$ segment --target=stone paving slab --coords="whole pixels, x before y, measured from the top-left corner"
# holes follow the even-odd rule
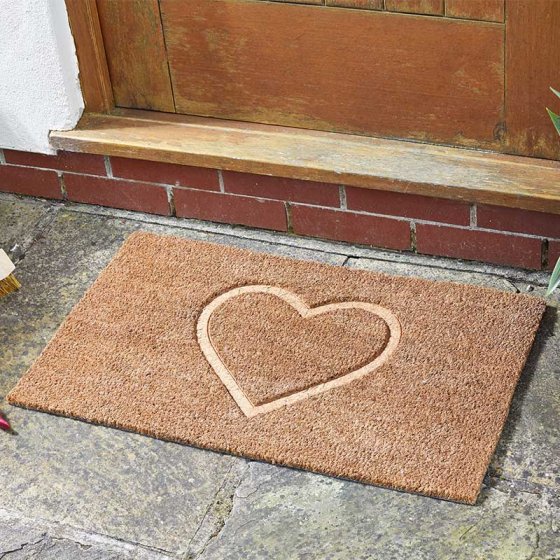
[[[251,463],[248,474],[235,493],[232,512],[219,536],[210,543],[200,558],[207,560],[269,560],[313,559],[346,560],[529,560],[557,558],[559,553],[557,520],[560,510],[551,495],[517,492],[511,489],[485,489],[480,505],[474,507],[377,488],[258,463]]]
[[[48,202],[36,199],[18,199],[14,197],[7,197],[4,195],[0,201],[0,248],[10,254],[14,248],[17,252],[17,245],[21,246],[35,230],[37,225],[47,213],[51,206]]]
[[[77,530],[67,526],[48,524],[35,519],[18,518],[0,509],[0,558],[12,560],[27,560],[31,559],[52,560],[169,560],[174,557],[156,551],[143,548],[121,541]]]
[[[478,506],[463,506],[234,458],[36,412],[1,406],[17,429],[18,436],[0,435],[0,558],[150,559],[155,558],[393,559],[560,559],[558,493],[560,485],[558,436],[560,331],[556,309],[550,308],[513,403],[512,411]],[[25,289],[0,301],[0,399],[34,360],[76,302],[114,254],[128,234],[139,229],[228,244],[295,257],[406,275],[465,282],[524,291],[529,283],[541,295],[546,276],[485,265],[400,254],[235,227],[96,208],[47,202],[4,195],[0,197],[0,242],[12,244],[21,240],[17,273]]]

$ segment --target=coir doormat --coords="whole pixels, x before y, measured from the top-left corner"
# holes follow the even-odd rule
[[[222,246],[141,233],[132,235],[63,324],[51,342],[8,397],[12,404],[142,433],[159,438],[355,480],[462,502],[474,503],[506,418],[514,389],[529,352],[545,306],[543,300],[471,286],[398,277],[276,257]]]

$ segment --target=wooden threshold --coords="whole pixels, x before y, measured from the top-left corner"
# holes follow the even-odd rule
[[[560,162],[409,142],[216,119],[123,109],[109,115],[92,113],[84,115],[75,131],[51,132],[52,143],[57,148],[72,151],[133,158],[309,180],[488,204],[560,214]]]

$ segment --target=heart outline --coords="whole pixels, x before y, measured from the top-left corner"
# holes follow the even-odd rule
[[[378,305],[365,302],[350,301],[310,307],[296,294],[290,291],[276,286],[262,285],[249,285],[232,289],[216,297],[204,308],[197,322],[197,336],[199,345],[206,359],[245,416],[249,418],[278,409],[347,384],[359,379],[381,367],[387,361],[398,345],[402,333],[401,326],[396,316],[389,310]],[[297,311],[303,319],[343,309],[361,309],[380,317],[389,327],[389,339],[383,351],[370,362],[359,368],[338,377],[275,399],[261,405],[253,405],[224,363],[213,344],[208,330],[210,318],[216,309],[231,299],[247,293],[259,293],[270,294],[280,298]]]

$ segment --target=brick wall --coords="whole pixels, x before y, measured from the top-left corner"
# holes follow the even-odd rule
[[[504,22],[504,0],[273,0],[275,1],[322,6],[341,7],[425,15],[497,22]]]
[[[459,202],[415,195],[272,177],[121,158],[65,152],[50,156],[5,150],[0,152],[0,191],[107,206],[116,208],[235,224],[403,251],[481,261],[530,269],[551,269],[560,255],[560,216],[550,214]]]

